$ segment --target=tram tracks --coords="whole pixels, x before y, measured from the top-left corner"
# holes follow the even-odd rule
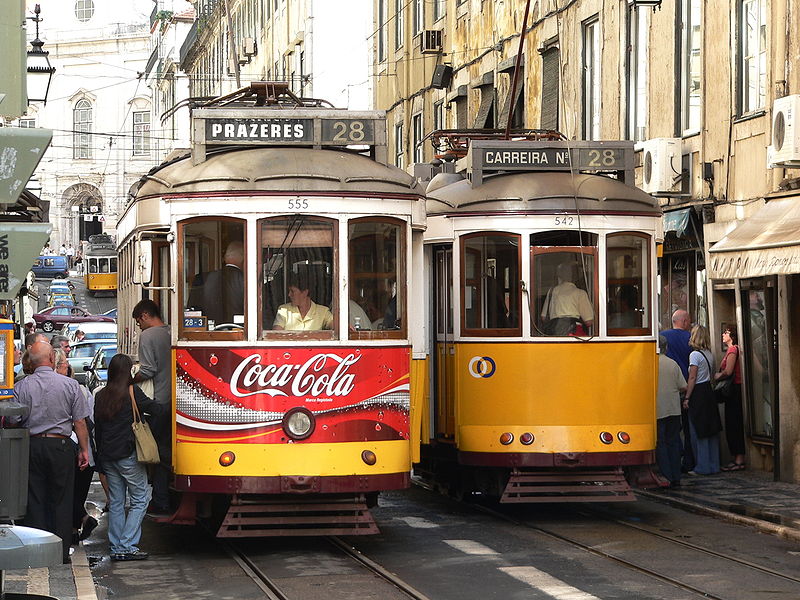
[[[389,600],[400,599],[423,600],[429,600],[429,598],[395,575],[338,537],[331,536],[323,538],[333,548],[356,563],[358,567],[377,578],[382,582],[386,589],[380,596]],[[296,600],[310,597],[305,593],[293,593],[276,581],[277,578],[267,573],[265,568],[259,565],[259,560],[234,542],[217,540],[220,545],[262,592],[268,600]],[[330,593],[331,586],[325,588],[326,600],[333,600],[339,597],[350,599],[358,596],[346,595],[339,596]],[[262,555],[262,559],[271,557]]]

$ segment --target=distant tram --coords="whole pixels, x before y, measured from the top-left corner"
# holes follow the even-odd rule
[[[108,291],[116,294],[117,288],[117,256],[116,245],[112,237],[106,234],[97,234],[89,237],[87,250],[83,258],[84,279],[87,291],[92,297],[99,292]]]
[[[415,371],[421,372],[426,362],[411,360],[420,345],[421,315],[410,312],[413,252],[421,253],[425,200],[415,178],[387,163],[385,114],[336,110],[296,99],[284,84],[260,82],[192,112],[193,150],[144,175],[119,222],[120,256],[119,351],[135,354],[137,334],[130,312],[138,301],[148,296],[158,302],[171,329],[173,364],[173,487],[183,498],[172,523],[192,523],[202,516],[218,515],[218,536],[369,534],[378,530],[368,510],[380,491],[408,487],[414,444],[410,387]]]
[[[634,499],[622,468],[653,464],[656,433],[655,399],[657,380],[656,244],[662,239],[660,209],[656,200],[633,186],[633,145],[627,142],[569,142],[554,132],[530,132],[511,142],[496,135],[450,131],[435,134],[436,147],[442,149],[442,161],[427,188],[427,227],[424,238],[428,323],[431,333],[429,419],[424,419],[422,458],[417,471],[444,490],[460,497],[479,493],[507,502],[609,501]]]

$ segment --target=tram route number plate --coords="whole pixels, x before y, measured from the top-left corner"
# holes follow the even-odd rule
[[[193,316],[189,317],[183,317],[183,325],[184,329],[202,330],[206,330],[207,326],[207,318],[204,316]]]
[[[375,131],[374,122],[369,119],[360,119],[260,118],[212,118],[205,120],[205,135],[207,143],[226,143],[248,144],[269,142],[291,144],[303,144],[314,143],[334,145],[375,144]],[[315,121],[319,122],[319,129],[315,129]]]
[[[625,168],[625,154],[623,149],[598,147],[594,148],[546,148],[542,147],[530,148],[522,148],[517,150],[504,148],[483,148],[483,170],[488,171],[499,169],[508,170],[568,170],[573,166],[580,170],[612,170]]]

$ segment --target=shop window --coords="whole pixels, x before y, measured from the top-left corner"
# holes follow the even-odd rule
[[[404,224],[392,219],[369,218],[350,221],[348,228],[349,252],[348,318],[350,338],[379,337],[404,337],[407,324],[405,307],[404,230]]]
[[[299,215],[263,219],[259,222],[260,240],[259,245],[262,337],[276,337],[287,336],[320,339],[335,339],[336,304],[335,239],[336,233],[335,222],[327,219]]]
[[[517,336],[521,335],[520,322],[520,301],[519,268],[520,236],[508,233],[489,232],[468,235],[462,238],[461,268],[462,280],[462,325],[464,335],[497,336]]]
[[[183,310],[183,322],[180,328],[180,334],[183,339],[242,339],[246,325],[245,303],[246,289],[244,273],[246,269],[245,222],[239,219],[211,217],[188,220],[181,223],[179,230],[181,237],[179,264],[183,265],[181,280],[181,299]]]
[[[646,335],[651,332],[650,317],[652,310],[650,299],[650,237],[643,234],[629,233],[608,235],[607,240],[607,306],[608,332],[609,336]]]
[[[592,336],[596,331],[597,300],[596,263],[598,235],[591,233],[570,230],[539,232],[531,235],[531,267],[532,271],[530,296],[532,336]]]

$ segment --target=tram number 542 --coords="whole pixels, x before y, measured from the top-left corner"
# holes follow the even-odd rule
[[[575,216],[556,216],[554,219],[555,226],[567,226],[567,227],[575,225]]]

